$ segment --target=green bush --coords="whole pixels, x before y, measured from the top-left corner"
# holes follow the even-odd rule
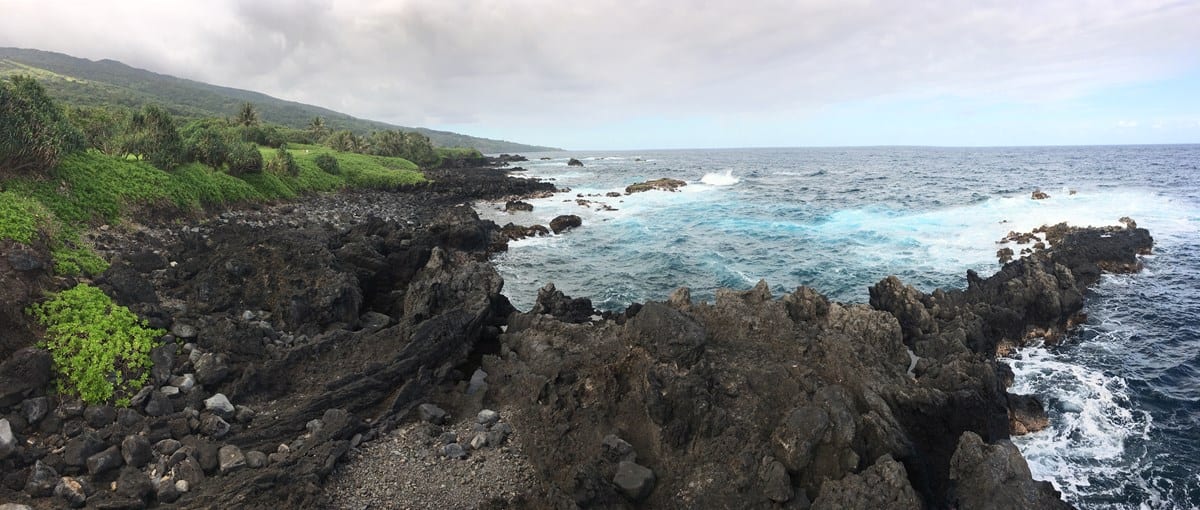
[[[156,340],[166,332],[159,329],[150,329],[127,308],[116,304],[98,288],[82,283],[70,289],[53,295],[50,300],[30,307],[29,311],[47,330],[42,346],[50,351],[59,377],[59,390],[64,393],[77,394],[88,403],[100,403],[114,400],[119,405],[128,405],[129,400],[146,382],[151,365],[150,352]]]
[[[109,268],[109,264],[88,247],[74,248],[61,244],[52,249],[52,255],[54,262],[54,270],[57,275],[76,276],[80,275],[97,276]]]
[[[100,106],[96,107],[75,107],[68,110],[67,115],[72,125],[81,132],[86,147],[95,149],[105,154],[113,156],[120,155],[123,130],[127,124],[130,115],[128,110],[117,107]]]
[[[0,155],[0,169],[11,175],[39,175],[53,168],[63,156],[83,147],[83,137],[68,121],[62,110],[58,107],[36,80],[30,77],[15,76],[7,80],[0,80]]]
[[[135,113],[130,117],[127,129],[122,139],[123,153],[136,156],[163,170],[170,170],[184,162],[185,156],[184,145],[173,118],[167,110],[156,105],[145,105],[141,111]]]
[[[314,157],[314,162],[318,168],[327,173],[334,175],[340,175],[340,167],[337,158],[327,153],[321,153]]]
[[[270,173],[279,176],[295,177],[299,175],[299,167],[286,145],[282,145],[276,150],[275,154],[267,164],[265,169]]]
[[[247,143],[236,143],[231,146],[229,151],[228,168],[230,174],[237,176],[259,173],[263,170],[263,158],[261,153],[253,144]]]
[[[32,242],[37,235],[38,230],[48,225],[52,214],[36,199],[22,195],[14,191],[0,192],[0,240],[12,239],[18,242],[28,244]]]
[[[197,161],[213,168],[221,168],[229,159],[229,140],[228,127],[219,119],[206,119],[192,122],[182,128],[180,133],[184,139],[184,147],[188,161]]]

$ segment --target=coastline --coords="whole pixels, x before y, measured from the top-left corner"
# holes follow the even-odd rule
[[[498,199],[545,190],[529,180],[495,179],[496,168],[448,172],[426,191],[319,196],[258,211],[228,212],[181,234],[170,226],[148,227],[142,236],[100,238],[119,261],[99,280],[121,303],[165,323],[189,349],[172,355],[155,391],[217,359],[227,372],[167,401],[172,411],[156,416],[87,420],[90,411],[64,401],[53,407],[59,430],[43,431],[44,416],[15,434],[44,443],[43,464],[62,474],[118,483],[118,491],[96,490],[86,501],[156,502],[160,488],[123,490],[129,468],[85,476],[87,456],[67,459],[129,436],[180,442],[181,460],[159,459],[166,474],[186,465],[197,482],[173,504],[191,508],[227,504],[333,505],[322,485],[349,451],[414,423],[417,406],[439,398],[461,418],[495,407],[516,432],[504,443],[528,459],[540,477],[524,490],[498,499],[491,505],[608,505],[739,504],[844,505],[890,502],[969,508],[989,497],[1012,497],[1027,507],[1055,508],[1063,505],[1046,482],[1034,482],[1009,442],[1012,403],[995,357],[1001,339],[1026,338],[1032,330],[1062,332],[1104,261],[1126,262],[1150,235],[1140,228],[1117,233],[1128,245],[1113,245],[1085,229],[1043,258],[1019,259],[991,278],[971,277],[966,291],[925,295],[890,278],[871,288],[871,306],[842,306],[804,287],[777,300],[764,287],[744,292],[722,291],[714,304],[692,303],[685,291],[593,323],[590,303],[548,289],[530,313],[513,313],[487,255],[500,237],[499,227],[456,205],[482,198]],[[271,456],[264,467],[222,467],[222,445]],[[222,416],[204,402],[217,392],[252,414]],[[0,490],[0,500],[44,504],[15,482]],[[633,469],[623,461],[652,471],[650,486],[613,482]],[[474,367],[486,372],[486,391],[467,394]],[[999,458],[1017,468],[1016,473],[978,469]],[[38,469],[32,462],[12,465],[30,478]],[[39,398],[45,387],[22,394],[22,402]],[[22,447],[21,460],[37,457],[36,447]],[[219,435],[211,426],[218,417],[229,428]],[[72,437],[65,428],[78,421],[80,433]],[[179,268],[163,267],[167,259],[184,261]]]

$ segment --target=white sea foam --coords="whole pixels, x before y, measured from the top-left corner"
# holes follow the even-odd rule
[[[701,179],[702,183],[714,186],[729,186],[739,183],[741,179],[732,175],[732,169],[726,171],[723,173],[706,173]]]
[[[1051,426],[1045,430],[1012,439],[1026,457],[1035,479],[1050,481],[1070,499],[1087,494],[1094,494],[1114,488],[1092,485],[1095,481],[1119,479],[1128,466],[1119,461],[1126,455],[1126,443],[1133,437],[1146,438],[1153,423],[1148,413],[1133,410],[1128,388],[1124,379],[1068,361],[1043,347],[1031,347],[1022,350],[1016,358],[1008,360],[1014,371],[1015,380],[1010,392],[1039,395],[1050,408]]]

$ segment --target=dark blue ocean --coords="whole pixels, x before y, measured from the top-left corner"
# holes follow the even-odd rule
[[[968,268],[987,276],[997,270],[996,242],[1011,230],[1026,231],[1043,224],[1110,225],[1127,215],[1151,231],[1157,243],[1141,274],[1105,277],[1087,298],[1088,323],[1069,341],[1054,348],[1030,347],[1010,360],[1017,376],[1014,392],[1038,394],[1047,402],[1052,428],[1016,440],[1038,478],[1051,481],[1080,508],[1200,508],[1200,145],[1158,146],[989,148],[932,148],[898,147],[591,152],[531,154],[519,174],[549,179],[572,191],[533,201],[533,213],[507,214],[492,204],[478,204],[481,215],[501,223],[544,224],[559,214],[580,214],[585,225],[562,235],[516,242],[495,260],[506,282],[505,292],[518,308],[529,309],[538,288],[550,281],[569,295],[590,297],[599,309],[620,310],[630,303],[664,299],[676,286],[690,286],[694,299],[710,299],[718,287],[749,288],[764,278],[778,295],[805,284],[843,302],[867,302],[867,288],[891,273],[922,290],[963,287]],[[649,192],[609,199],[604,193],[659,176],[688,181],[682,192]],[[1051,195],[1046,201],[1029,199],[1035,188]],[[583,160],[584,168],[566,166],[569,156]],[[578,198],[594,201],[589,207],[577,204]]]

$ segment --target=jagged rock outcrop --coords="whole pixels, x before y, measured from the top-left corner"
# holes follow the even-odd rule
[[[1034,508],[1057,509],[1067,509],[1072,508],[1060,499],[1058,493],[1049,482],[1032,480],[1027,463],[1014,444],[1007,441],[999,441],[994,444],[985,444],[978,435],[967,431],[959,440],[957,449],[951,461],[950,477],[954,484],[954,503],[960,510],[1014,510]]]
[[[1085,283],[1095,281],[1091,271],[1117,261],[1129,268],[1151,243],[1146,232],[1129,229],[1122,235],[1096,235],[1086,229],[1068,233],[1048,255],[1018,260],[986,280],[970,272],[968,289],[926,295],[890,277],[871,288],[871,306],[834,304],[806,287],[774,300],[764,282],[746,292],[718,291],[714,304],[693,303],[684,288],[666,300],[629,308],[622,321],[572,322],[550,305],[510,317],[499,356],[485,357],[490,399],[522,407],[515,419],[523,448],[557,490],[538,504],[616,507],[661,506],[768,508],[775,504],[827,507],[964,507],[974,501],[962,495],[970,487],[1009,487],[1035,495],[1018,499],[1025,508],[1060,508],[1065,505],[1049,485],[1032,480],[1027,469],[967,468],[973,462],[990,462],[1007,448],[1011,419],[1028,428],[1042,425],[1036,399],[1006,393],[1013,374],[995,361],[996,347],[1036,332],[1061,331],[1080,307]],[[606,438],[616,435],[629,444],[639,463],[657,475],[653,490],[636,498],[612,482],[616,467],[606,452]],[[547,292],[540,299],[561,304],[567,298]],[[964,447],[959,438],[976,438],[980,447]]]

